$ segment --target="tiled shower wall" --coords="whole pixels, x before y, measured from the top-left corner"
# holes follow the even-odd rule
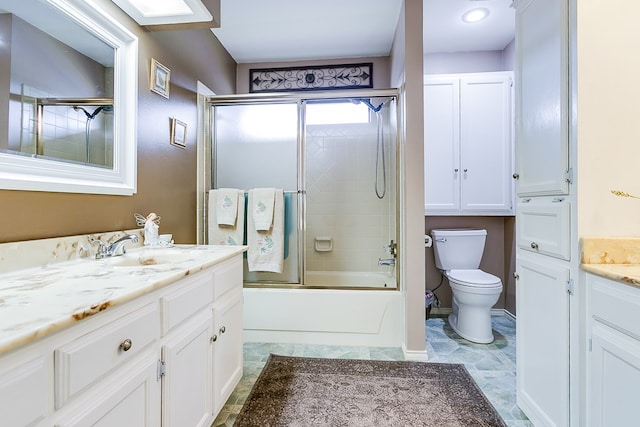
[[[87,162],[86,145],[86,115],[81,111],[75,111],[71,106],[45,106],[43,122],[44,146],[43,156],[81,163]],[[89,160],[91,164],[108,167],[113,167],[113,153],[112,144],[105,141],[113,141],[113,117],[111,113],[100,112],[92,121],[89,142]],[[37,123],[35,99],[50,97],[51,95],[23,85],[22,106],[21,153],[36,154],[36,129]],[[98,106],[84,106],[91,114]]]
[[[376,135],[376,122],[374,114],[370,124],[326,125],[307,126],[306,143],[306,232],[305,247],[307,271],[347,271],[388,272],[390,267],[378,265],[378,258],[390,258],[383,248],[392,240],[396,240],[396,140],[395,131],[385,119],[384,134],[387,184],[385,197],[379,200],[375,193]],[[316,251],[315,237],[330,237],[334,248],[328,252]],[[379,170],[381,184],[382,170],[380,165]]]

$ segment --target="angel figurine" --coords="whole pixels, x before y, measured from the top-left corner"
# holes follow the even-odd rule
[[[144,226],[144,246],[157,246],[160,244],[159,235],[159,225],[161,217],[155,213],[151,212],[145,217],[137,213],[134,216],[136,220],[137,226]]]

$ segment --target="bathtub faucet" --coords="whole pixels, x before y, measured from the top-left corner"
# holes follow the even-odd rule
[[[395,266],[396,263],[395,258],[390,258],[382,259],[384,258],[379,258],[378,263],[379,266],[387,265],[391,266]]]

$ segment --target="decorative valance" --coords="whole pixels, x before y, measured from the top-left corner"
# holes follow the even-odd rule
[[[260,69],[249,69],[250,93],[264,92],[299,91],[368,88],[372,88],[372,63],[359,63],[357,64],[348,64],[321,66],[291,67]]]

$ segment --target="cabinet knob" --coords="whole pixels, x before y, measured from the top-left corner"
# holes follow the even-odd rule
[[[519,278],[519,274],[515,272],[514,271],[513,276],[517,281]]]
[[[211,344],[212,343],[217,341],[218,337],[215,333],[210,339]]]
[[[226,332],[226,327],[224,326],[222,326],[219,330],[220,333],[222,334]]]
[[[468,172],[468,169],[464,168],[466,169],[463,169],[463,172],[466,173]]]
[[[455,173],[459,172],[459,170],[460,169],[456,168],[454,170]]]
[[[518,180],[519,178],[519,174],[517,173],[515,173],[512,175],[513,179]]]
[[[132,345],[132,343],[131,339],[124,339],[120,344],[120,349],[125,352],[131,349]]]
[[[537,250],[538,248],[538,244],[534,242],[531,242],[530,246],[532,247],[530,248]]]

